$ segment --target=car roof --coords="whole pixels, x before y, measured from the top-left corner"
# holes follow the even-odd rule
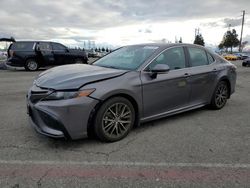
[[[194,44],[184,43],[144,43],[140,44],[128,45],[126,46],[155,46],[165,48],[171,47],[186,46],[197,47],[204,48],[203,46]]]
[[[59,42],[46,41],[30,41],[26,40],[28,41],[16,41],[16,43],[23,42],[35,42],[37,43],[42,42],[53,43],[57,43]]]

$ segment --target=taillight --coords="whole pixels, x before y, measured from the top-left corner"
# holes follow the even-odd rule
[[[14,55],[14,51],[12,50],[9,51],[10,57],[13,57]]]

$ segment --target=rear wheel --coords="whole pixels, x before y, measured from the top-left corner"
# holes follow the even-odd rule
[[[214,109],[220,109],[224,107],[226,103],[229,96],[229,88],[227,82],[223,81],[220,81],[217,86],[214,92],[211,102],[211,107]]]
[[[101,106],[97,113],[94,125],[96,135],[100,140],[108,142],[114,142],[120,140],[125,137],[127,136],[134,124],[135,118],[135,113],[134,108],[130,101],[122,97],[116,97],[108,100]]]
[[[28,59],[25,64],[25,70],[30,71],[35,71],[39,69],[39,65],[37,61],[34,59]]]

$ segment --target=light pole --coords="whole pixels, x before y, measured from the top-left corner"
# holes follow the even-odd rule
[[[243,10],[242,21],[241,32],[240,41],[239,48],[239,52],[242,52],[242,38],[244,25],[245,15],[245,10]]]

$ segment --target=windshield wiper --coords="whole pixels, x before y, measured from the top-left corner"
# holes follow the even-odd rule
[[[99,66],[107,68],[120,69],[120,68],[113,66],[101,65],[96,65]]]

